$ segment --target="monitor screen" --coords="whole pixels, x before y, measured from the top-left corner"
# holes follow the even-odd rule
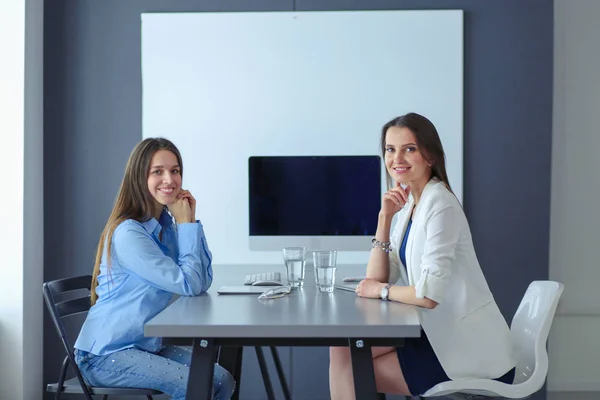
[[[379,156],[251,156],[249,160],[249,236],[374,236],[377,225],[377,217],[381,204],[381,160]]]

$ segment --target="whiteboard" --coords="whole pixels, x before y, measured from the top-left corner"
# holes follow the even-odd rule
[[[203,222],[215,264],[281,263],[281,253],[250,251],[248,244],[248,157],[260,155],[379,155],[380,129],[384,123],[395,117],[412,111],[425,115],[436,125],[445,148],[450,183],[461,201],[463,190],[463,13],[459,10],[437,11],[270,12],[228,13],[145,13],[142,19],[143,137],[167,137],[181,150],[184,164],[184,185],[198,200],[197,215]],[[338,254],[338,263],[360,263],[368,261],[369,248],[365,250]]]

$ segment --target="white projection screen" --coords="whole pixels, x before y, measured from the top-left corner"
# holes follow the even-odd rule
[[[460,201],[463,195],[463,12],[459,10],[436,11],[266,12],[228,13],[144,13],[142,20],[143,137],[167,137],[181,150],[184,164],[184,185],[197,199],[197,216],[204,225],[215,264],[281,264],[281,252],[251,250],[248,243],[248,160],[249,156],[336,155],[379,155],[380,126],[394,117],[410,112],[424,114],[436,125],[445,148],[450,181]],[[340,252],[337,263],[362,263],[367,261],[370,248],[368,237],[363,251]]]

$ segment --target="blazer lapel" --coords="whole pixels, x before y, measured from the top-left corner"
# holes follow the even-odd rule
[[[413,266],[412,259],[414,240],[415,235],[409,235],[407,242],[405,258],[407,263],[406,268],[408,275],[408,279],[409,285],[414,285],[417,280],[415,274],[420,276],[419,265]],[[409,206],[408,211],[405,216],[404,227],[403,233],[405,232],[408,221],[412,213],[412,223],[411,232],[418,226],[419,222],[418,218],[419,216],[419,207],[414,205],[414,199],[411,193],[409,200]],[[426,185],[422,192],[419,204],[423,204],[423,201],[426,197],[429,188],[430,188],[440,181],[436,178],[432,178]],[[413,207],[415,207],[414,212],[411,212]]]
[[[409,194],[408,202],[406,206],[406,210],[399,214],[399,218],[397,222],[398,226],[402,228],[400,237],[400,241],[396,250],[398,253],[398,258],[402,264],[400,256],[400,247],[406,231],[410,217],[411,213],[409,210],[411,210],[413,206],[413,197]],[[405,268],[400,268],[400,274],[402,279],[407,285],[411,285],[410,274],[411,276],[408,265],[410,263],[409,258],[410,252],[408,246],[410,242],[410,235],[408,244],[407,242],[406,255],[406,263]]]

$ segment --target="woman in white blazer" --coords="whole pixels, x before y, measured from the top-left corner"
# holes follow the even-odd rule
[[[460,204],[451,190],[446,171],[444,152],[436,127],[426,118],[413,112],[394,119],[383,126],[381,140],[383,156],[388,176],[394,182],[391,189],[384,195],[373,245],[367,268],[366,279],[358,284],[356,291],[359,296],[416,305],[423,331],[420,338],[406,340],[404,348],[373,348],[373,360],[378,392],[408,395],[420,395],[440,382],[465,378],[487,378],[512,383],[516,364],[508,326],[496,304],[477,260],[467,220]],[[355,398],[349,348],[333,346],[330,350],[330,390],[332,400],[350,400]],[[396,222],[392,233],[392,219],[397,214]]]

